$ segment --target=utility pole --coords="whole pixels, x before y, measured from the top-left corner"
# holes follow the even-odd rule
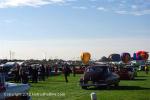
[[[12,54],[11,50],[9,51],[10,61],[12,57],[11,58]]]
[[[45,61],[46,59],[46,52],[44,53],[45,57]]]
[[[43,59],[47,60],[45,59],[47,59],[46,54],[46,52],[44,52],[43,55]]]
[[[14,59],[15,59],[15,52],[10,53],[12,54],[11,58]]]

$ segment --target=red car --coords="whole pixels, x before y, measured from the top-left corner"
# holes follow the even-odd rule
[[[75,73],[78,74],[83,74],[85,70],[85,67],[75,67]]]
[[[132,68],[121,68],[115,72],[120,76],[120,80],[121,79],[133,80],[135,76],[133,71]]]

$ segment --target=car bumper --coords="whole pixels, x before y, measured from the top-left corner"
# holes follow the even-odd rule
[[[89,86],[87,87],[92,86],[107,86],[109,84],[80,84],[80,86]]]
[[[104,86],[108,85],[108,83],[104,81],[96,82],[93,83],[92,81],[88,81],[88,83],[80,82],[80,86]]]
[[[80,81],[80,86],[88,86],[86,87],[93,86],[106,86],[115,84],[120,82],[119,78],[118,80],[110,80],[106,81],[102,80],[98,82],[94,82],[94,83],[91,81],[86,82],[88,83],[84,83],[84,81]]]

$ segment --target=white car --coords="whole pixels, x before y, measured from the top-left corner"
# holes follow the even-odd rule
[[[28,94],[28,93],[30,86],[27,84],[20,84],[5,82],[5,80],[4,75],[0,73],[0,100],[31,100],[31,98]]]

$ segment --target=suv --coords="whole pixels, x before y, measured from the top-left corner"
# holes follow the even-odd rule
[[[94,86],[98,87],[101,86],[109,86],[111,85],[118,86],[120,81],[119,79],[119,75],[116,74],[110,71],[110,66],[104,65],[94,65],[96,66],[91,66],[87,67],[84,73],[83,77],[81,77],[80,81],[80,85],[83,89],[87,89],[87,87]]]

